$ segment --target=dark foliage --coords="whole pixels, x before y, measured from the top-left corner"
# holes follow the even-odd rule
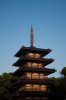
[[[13,77],[12,74],[13,73],[2,73],[4,74],[0,75],[0,100],[8,100],[6,98],[8,95],[10,91],[10,88],[12,88],[11,85],[16,81],[17,77]]]

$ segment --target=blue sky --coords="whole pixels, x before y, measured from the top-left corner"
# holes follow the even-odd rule
[[[34,33],[34,45],[35,47],[44,48],[48,48],[52,49],[52,52],[48,55],[45,57],[49,58],[53,58],[56,60],[51,64],[45,67],[52,68],[54,68],[58,71],[55,73],[51,75],[54,76],[58,77],[60,76],[59,71],[61,71],[62,68],[66,66],[66,0],[0,0],[0,74],[2,74],[4,72],[13,72],[17,69],[11,65],[18,59],[16,57],[15,59],[13,55],[19,50],[21,46],[30,46],[30,28],[31,24],[33,25]]]

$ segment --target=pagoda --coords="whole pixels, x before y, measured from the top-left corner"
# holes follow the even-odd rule
[[[50,86],[52,85],[52,81],[46,77],[48,76],[48,75],[53,73],[57,70],[53,69],[51,69],[44,67],[47,65],[53,62],[55,60],[53,59],[49,59],[44,57],[52,51],[51,49],[47,49],[37,48],[33,46],[34,42],[34,38],[33,29],[31,25],[30,36],[30,47],[28,47],[22,46],[19,51],[15,54],[15,58],[16,57],[20,58],[12,65],[18,67],[18,68],[13,74],[13,76],[15,76],[19,77],[17,83],[15,85],[15,91],[16,89],[15,94],[13,90],[12,92],[12,97],[16,98],[14,99],[13,98],[11,99],[10,100],[49,100],[50,94],[51,96]]]

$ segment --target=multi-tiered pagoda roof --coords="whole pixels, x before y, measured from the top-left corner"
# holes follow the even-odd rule
[[[19,78],[17,82],[18,86],[17,84],[18,89],[15,90],[18,92],[13,93],[12,96],[18,98],[15,100],[30,100],[28,99],[33,100],[39,99],[42,100],[48,100],[51,94],[50,87],[52,85],[52,81],[47,78],[47,75],[54,73],[57,70],[53,69],[47,68],[45,66],[53,62],[55,60],[51,58],[47,59],[49,58],[46,58],[44,57],[52,51],[51,49],[45,49],[37,48],[33,46],[34,39],[33,38],[33,30],[31,26],[31,31],[30,40],[31,46],[29,47],[22,46],[20,50],[15,54],[15,58],[16,57],[20,58],[12,65],[18,67],[18,68],[13,74],[13,76],[18,76]]]

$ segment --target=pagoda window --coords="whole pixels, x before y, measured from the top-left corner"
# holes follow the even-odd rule
[[[40,58],[40,54],[36,53],[28,53],[28,57],[35,58]]]
[[[47,89],[48,88],[44,85],[40,85],[34,84],[35,85],[30,84],[26,84],[26,91],[46,91]]]
[[[39,74],[37,73],[32,73],[32,79],[39,79]]]
[[[28,53],[28,57],[34,58],[34,53]]]
[[[45,85],[41,85],[41,91],[46,91],[47,89]]]
[[[42,68],[43,64],[42,66],[42,63],[38,63],[38,68]]]
[[[44,79],[45,77],[45,75],[44,74],[40,74],[40,79]]]
[[[31,73],[26,73],[26,77],[30,79],[31,79]]]
[[[32,85],[30,84],[26,84],[26,91],[31,91],[32,89]]]
[[[28,62],[27,65],[29,67],[31,67],[31,62]]]
[[[28,62],[23,66],[29,67],[38,68],[42,68],[43,66],[43,64],[42,63],[38,63]]]
[[[37,63],[32,63],[32,67],[38,68],[37,67]]]
[[[40,86],[38,85],[33,85],[33,89],[31,90],[35,91],[39,91],[40,90]]]
[[[40,54],[35,54],[35,58],[40,58]]]

